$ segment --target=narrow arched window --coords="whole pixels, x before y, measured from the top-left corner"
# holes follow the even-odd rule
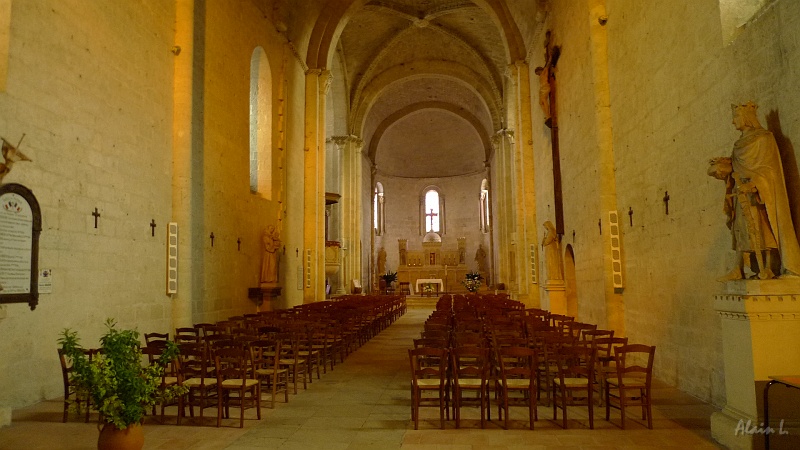
[[[382,185],[379,181],[374,188],[373,209],[373,218],[375,234],[378,235],[382,235],[385,227],[385,220],[384,207],[385,205],[384,190]]]
[[[481,183],[480,196],[480,230],[484,233],[488,233],[490,229],[489,201],[489,190],[488,181],[484,178]]]
[[[421,234],[432,232],[442,235],[445,231],[445,218],[444,197],[438,188],[434,187],[428,187],[423,192],[420,199],[420,222],[422,226],[420,228]]]
[[[256,47],[251,58],[250,85],[250,151],[249,155],[250,169],[250,190],[254,193],[258,193],[267,199],[271,199],[272,189],[272,144],[271,140],[272,118],[271,90],[272,84],[272,77],[266,53],[262,47]]]

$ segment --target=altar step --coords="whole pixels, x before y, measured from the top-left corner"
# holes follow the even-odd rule
[[[435,309],[436,304],[438,301],[438,297],[407,296],[406,297],[406,302],[407,308],[418,309]]]

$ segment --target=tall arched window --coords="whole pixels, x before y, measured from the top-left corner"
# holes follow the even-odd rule
[[[489,202],[489,187],[487,179],[483,179],[481,184],[480,197],[480,230],[484,233],[488,233],[490,229]]]
[[[271,140],[272,118],[271,90],[272,82],[271,72],[266,53],[261,46],[255,48],[251,57],[250,86],[250,192],[262,194],[265,198],[271,199],[272,189],[272,144]]]
[[[381,183],[377,182],[374,189],[373,208],[373,218],[375,234],[378,235],[382,235],[384,231],[385,227],[384,202],[385,202],[384,195],[384,190]]]
[[[425,234],[429,232],[434,232],[441,235],[445,232],[445,218],[444,197],[438,188],[434,187],[429,187],[424,190],[420,200],[420,222],[422,226],[420,228],[421,234]]]

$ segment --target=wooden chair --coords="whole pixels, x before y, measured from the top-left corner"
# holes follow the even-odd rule
[[[251,362],[247,351],[240,348],[222,348],[215,351],[215,368],[217,380],[217,427],[220,427],[223,416],[228,418],[231,404],[238,404],[240,408],[240,428],[243,428],[245,408],[251,407],[256,409],[258,421],[261,419],[260,402],[260,382],[251,373]]]
[[[471,402],[477,400],[480,410],[480,418],[481,428],[485,428],[489,397],[489,385],[488,381],[490,364],[488,348],[477,346],[456,347],[450,351],[453,393],[454,416],[456,424],[456,428],[460,428],[461,418],[461,408],[465,402]],[[465,397],[465,393],[475,393],[473,398]]]
[[[90,413],[91,397],[78,391],[76,386],[72,383],[70,379],[73,370],[72,361],[68,360],[63,352],[59,347],[58,353],[61,366],[64,389],[63,422],[67,422],[70,404],[75,403],[77,411],[80,414],[85,407],[85,422],[88,423]],[[90,362],[98,350],[83,350],[87,357]]]
[[[414,422],[414,429],[417,430],[419,425],[419,408],[423,406],[438,406],[439,410],[441,429],[445,429],[445,413],[449,407],[446,402],[448,355],[448,349],[422,347],[414,349],[409,349],[409,356],[412,376],[411,380],[412,418]],[[425,397],[425,393],[435,393],[436,397]],[[436,364],[430,364],[433,360]]]
[[[288,403],[288,386],[289,382],[288,369],[281,367],[280,362],[281,341],[274,339],[262,339],[250,342],[250,347],[252,354],[254,371],[257,379],[261,381],[262,387],[262,392],[266,389],[271,395],[271,408],[275,409],[275,401],[278,393],[283,392],[284,396],[284,402]]]
[[[495,381],[495,391],[498,398],[498,418],[503,421],[503,428],[508,430],[510,413],[508,408],[515,405],[528,407],[530,428],[534,430],[534,422],[539,419],[536,404],[537,391],[536,382],[537,356],[535,350],[525,347],[499,347],[496,352],[496,357],[501,371]],[[512,395],[516,392],[521,395]]]
[[[572,336],[564,335],[559,329],[558,331],[539,332],[538,341],[535,347],[540,350],[538,363],[537,378],[537,384],[539,391],[536,398],[541,398],[541,392],[544,392],[547,400],[547,405],[550,406],[553,382],[558,375],[558,369],[559,363],[557,355],[561,348],[567,346],[572,346],[575,341]]]
[[[300,338],[297,334],[289,332],[283,332],[276,335],[276,339],[280,341],[281,345],[279,349],[279,366],[287,371],[289,382],[293,384],[293,393],[298,394],[298,382],[302,377],[303,389],[307,389],[307,384],[309,375],[306,366],[306,359],[301,356],[299,348],[300,342]]]
[[[568,417],[567,411],[569,406],[584,405],[588,406],[588,413],[590,429],[593,429],[594,417],[593,401],[594,385],[594,353],[591,348],[580,346],[564,346],[557,353],[558,362],[558,377],[553,380],[553,420],[557,420],[557,409],[562,408],[562,426],[566,430]]]
[[[404,295],[411,295],[410,288],[410,282],[399,282],[399,294]]]
[[[187,394],[179,400],[179,409],[177,422],[179,426],[182,419],[185,415],[185,406],[189,405],[190,416],[194,418],[194,406],[199,407],[199,418],[203,418],[204,409],[214,405],[216,398],[216,388],[217,380],[209,368],[210,363],[205,345],[201,344],[181,344],[179,348],[179,380],[188,390]]]
[[[158,389],[163,392],[168,388],[179,384],[179,362],[177,358],[173,361],[164,362],[165,366]],[[147,355],[150,365],[159,364],[164,348],[162,345],[151,341],[151,345],[141,348],[142,355]],[[166,406],[179,404],[181,399],[166,401],[162,399],[159,402],[161,407],[160,416],[160,420],[163,424],[165,410]],[[156,405],[154,404],[152,408],[152,415],[155,416],[156,412]]]
[[[606,420],[610,420],[610,409],[613,407],[620,410],[621,418],[621,428],[625,429],[625,408],[629,406],[642,406],[642,420],[646,420],[648,429],[652,429],[652,403],[651,392],[652,372],[655,350],[655,346],[649,346],[641,344],[629,344],[615,348],[616,377],[607,378],[606,401]]]
[[[628,344],[628,338],[624,337],[619,337],[607,336],[605,337],[596,337],[590,342],[595,354],[595,363],[596,385],[600,401],[600,406],[603,406],[605,401],[605,391],[607,388],[607,379],[616,377],[616,364],[614,358],[614,348]]]

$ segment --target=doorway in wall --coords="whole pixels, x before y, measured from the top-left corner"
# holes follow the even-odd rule
[[[578,311],[577,291],[576,280],[575,259],[573,249],[571,245],[566,245],[565,254],[563,259],[564,263],[564,267],[565,289],[567,305],[567,314],[573,317],[577,317]]]

